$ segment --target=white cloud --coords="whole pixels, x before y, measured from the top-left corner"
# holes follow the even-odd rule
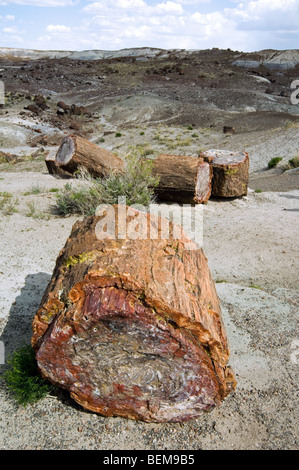
[[[48,25],[46,29],[49,32],[56,33],[54,32],[62,33],[66,33],[71,32],[71,28],[64,25]]]
[[[183,13],[183,9],[181,5],[172,1],[167,1],[167,2],[159,4],[156,7],[157,11],[159,12],[171,14],[181,14]]]
[[[175,48],[200,49],[216,47],[243,50],[255,50],[265,48],[278,48],[277,43],[281,37],[290,38],[292,33],[294,38],[299,29],[299,0],[235,0],[214,3],[209,0],[147,0],[89,0],[85,2],[77,0],[0,0],[0,4],[11,4],[43,6],[65,6],[78,4],[78,12],[75,23],[61,15],[59,16],[61,24],[49,24],[42,35],[38,38],[39,48],[76,50],[85,49],[115,49],[147,46],[163,48]],[[284,49],[291,45],[291,40],[284,42]],[[218,5],[214,12],[213,5]],[[4,18],[0,18],[3,25]],[[64,22],[70,25],[65,27]],[[202,4],[206,4],[203,9]]]
[[[16,27],[5,27],[4,29],[3,27],[3,32],[6,33],[10,34],[14,34],[18,32]]]
[[[236,8],[230,9],[224,9],[225,14],[229,17],[235,19],[238,23],[240,29],[242,27],[247,29],[268,31],[281,29],[286,25],[289,29],[294,26],[299,27],[299,4],[298,0],[250,0],[250,1],[239,3]]]
[[[147,6],[145,2],[142,0],[116,0],[115,5],[115,6],[123,9],[140,8],[144,8]]]
[[[100,2],[92,2],[87,5],[83,7],[82,11],[89,14],[94,14],[108,12],[115,12],[115,13],[119,11],[119,9],[126,10],[127,12],[139,10],[145,11],[149,6],[142,0],[103,0]]]
[[[77,2],[73,0],[0,0],[0,5],[6,6],[11,4],[20,5],[32,6],[45,7],[61,7],[74,5]]]
[[[121,48],[129,47],[148,46],[166,48],[207,48],[216,46],[226,48],[232,46],[238,35],[243,48],[244,44],[242,31],[236,32],[236,22],[219,12],[204,15],[198,11],[193,15],[181,5],[195,4],[195,0],[178,1],[162,1],[154,6],[150,5],[143,0],[105,0],[101,2],[91,2],[81,10],[86,16],[85,23],[86,29],[93,32],[94,41],[98,34],[99,42],[97,47],[101,49],[114,48],[113,44],[117,43]],[[120,12],[120,7],[126,3],[127,8]],[[196,1],[197,6],[201,2]]]
[[[9,15],[9,14],[5,16],[1,16],[0,14],[0,20],[3,21],[13,21],[15,20],[15,16],[13,15]]]

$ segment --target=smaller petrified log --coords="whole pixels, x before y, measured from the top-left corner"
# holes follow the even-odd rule
[[[249,157],[247,152],[236,152],[225,150],[220,150],[212,149],[204,152],[201,152],[199,156],[212,165],[213,169],[212,192],[212,196],[229,198],[247,195],[249,175]]]
[[[223,128],[223,133],[228,134],[235,134],[235,129],[236,131],[235,127],[225,126]]]
[[[124,165],[123,160],[116,155],[102,148],[79,136],[71,135],[64,138],[57,152],[55,159],[55,166],[60,169],[72,174],[73,174],[81,168],[85,168],[93,177],[107,177],[112,169],[118,172],[123,171]]]
[[[153,169],[153,174],[159,178],[159,183],[155,190],[156,195],[162,200],[183,203],[202,203],[207,201],[211,194],[211,184],[213,171],[211,166],[201,158],[176,155],[161,154],[154,160]]]
[[[57,104],[57,106],[59,109],[64,111],[64,113],[66,113],[70,112],[70,106],[63,102],[64,101],[59,101]]]
[[[29,105],[24,107],[24,109],[30,111],[35,114],[38,115],[42,111],[40,107],[35,104],[31,104]]]
[[[82,106],[78,106],[74,104],[72,104],[70,108],[70,113],[78,116],[83,115],[89,114],[88,113],[87,109]]]
[[[43,110],[49,109],[49,106],[47,105],[46,100],[43,95],[40,94],[35,96],[34,101],[37,106]]]

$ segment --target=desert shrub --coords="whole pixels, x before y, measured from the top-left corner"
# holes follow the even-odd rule
[[[294,168],[295,168],[299,167],[299,155],[296,156],[289,160],[290,165]]]
[[[11,391],[18,403],[26,407],[28,404],[33,403],[45,397],[54,387],[52,386],[41,377],[38,371],[37,362],[35,358],[35,353],[30,345],[26,345],[15,351],[7,361],[9,366],[8,370],[4,374],[4,378],[9,389]]]
[[[3,163],[7,163],[7,156],[4,152],[0,151],[0,164]]]
[[[26,204],[27,206],[27,210],[25,215],[28,217],[31,217],[35,219],[44,219],[49,220],[50,216],[50,214],[46,212],[41,211],[35,203],[36,202],[31,201]]]
[[[39,184],[32,186],[29,190],[23,193],[24,196],[31,195],[35,195],[42,194],[48,191],[44,188],[39,186]]]
[[[57,200],[55,210],[59,215],[65,216],[69,214],[89,215],[93,215],[96,209],[99,204],[118,204],[118,197],[126,197],[126,205],[140,204],[147,207],[150,203],[154,201],[154,187],[158,184],[158,180],[152,174],[152,162],[142,158],[139,151],[135,149],[125,158],[125,169],[122,174],[111,171],[107,178],[93,178],[85,171],[81,171],[78,177],[82,179],[82,185],[74,189],[70,183],[67,183],[62,191],[57,196]]]
[[[17,208],[16,207],[19,203],[18,199],[14,198],[12,194],[8,192],[4,191],[6,192],[0,192],[0,211],[5,215],[11,215],[16,212],[17,212]]]
[[[5,206],[10,200],[13,196],[11,193],[4,191],[6,192],[0,192],[0,210],[4,210],[3,209]]]
[[[94,183],[91,187],[81,186],[83,187],[75,188],[69,183],[67,183],[64,188],[61,192],[57,194],[57,199],[56,204],[53,211],[59,215],[65,216],[70,214],[89,215],[93,215],[98,204],[99,195],[96,186],[97,186],[96,179]]]
[[[282,160],[282,157],[274,157],[269,161],[268,166],[269,169],[276,167],[278,163]]]

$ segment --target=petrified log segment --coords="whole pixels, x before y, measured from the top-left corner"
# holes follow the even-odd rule
[[[249,157],[247,152],[235,152],[224,150],[217,150],[213,149],[200,153],[200,155],[205,161],[210,163],[213,167],[212,196],[229,198],[247,195],[249,175]]]
[[[71,174],[63,170],[56,165],[55,160],[55,155],[52,155],[50,154],[45,157],[45,163],[47,167],[49,174],[54,175],[61,177],[68,177],[72,176]]]
[[[64,138],[57,152],[55,159],[55,166],[71,174],[73,174],[81,168],[86,169],[93,177],[107,177],[111,170],[119,171],[123,171],[124,165],[123,160],[116,155],[98,146],[79,136],[71,135]]]
[[[224,126],[223,129],[223,133],[228,134],[235,134],[236,129],[234,128],[236,127]]]
[[[208,164],[200,157],[197,170],[196,180],[195,193],[194,201],[197,203],[202,203],[207,202],[211,195],[212,188],[212,184],[213,170],[212,166]]]
[[[185,421],[196,417],[218,405],[235,387],[234,375],[228,365],[229,349],[216,290],[203,252],[181,232],[181,239],[161,238],[161,218],[122,206],[111,206],[107,210],[115,219],[116,238],[99,237],[99,229],[104,219],[99,216],[88,217],[74,225],[71,234],[57,260],[54,272],[33,322],[32,342],[40,371],[45,378],[67,389],[75,400],[85,408],[109,417],[114,415],[154,422]],[[127,225],[127,235],[138,226],[143,234],[158,230],[156,239],[124,237],[124,219]],[[182,228],[170,224],[171,235]]]
[[[207,201],[211,194],[212,185],[211,183],[213,171],[211,166],[202,159],[197,157],[179,156],[175,155],[161,154],[154,160],[153,169],[153,174],[159,177],[159,184],[154,190],[159,199],[167,201],[171,201],[181,203],[202,203]]]

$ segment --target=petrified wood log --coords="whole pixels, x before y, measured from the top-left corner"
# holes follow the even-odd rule
[[[77,222],[58,258],[52,277],[33,322],[32,342],[41,374],[51,382],[68,390],[74,400],[87,409],[108,416],[116,415],[129,418],[155,422],[186,421],[196,417],[218,405],[235,387],[234,375],[228,364],[229,348],[215,286],[204,253],[181,230],[179,240],[174,234],[182,228],[170,223],[170,238],[161,238],[161,227],[167,220],[124,206],[111,206],[107,211],[115,222],[116,237],[104,239],[100,234],[106,217],[93,216]],[[155,239],[132,236],[137,226],[142,234],[157,232]],[[124,236],[124,219],[127,225],[127,237]]]
[[[55,155],[52,155],[50,154],[45,157],[45,163],[47,167],[49,174],[61,177],[70,177],[73,175],[65,171],[56,165],[55,160]]]
[[[236,129],[234,128],[236,127],[224,126],[223,129],[223,133],[228,134],[235,134]]]
[[[123,160],[116,155],[79,136],[71,135],[64,138],[57,152],[55,159],[55,166],[71,174],[73,174],[81,168],[86,169],[93,177],[107,177],[111,170],[119,171],[123,171],[124,165]]]
[[[207,201],[211,195],[212,183],[212,167],[201,158],[175,155],[162,154],[155,159],[153,165],[153,174],[159,177],[159,183],[155,190],[157,197],[162,200],[183,203],[202,203]]]
[[[210,163],[213,167],[212,196],[229,198],[234,197],[238,197],[246,195],[248,190],[249,172],[249,157],[247,152],[235,152],[224,150],[217,150],[213,149],[203,152],[201,152],[199,156],[203,158],[205,161]]]

